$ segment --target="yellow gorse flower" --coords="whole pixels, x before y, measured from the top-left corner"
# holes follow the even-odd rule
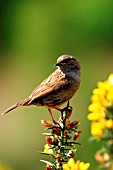
[[[70,158],[68,162],[63,164],[63,170],[88,170],[90,166],[90,164],[88,163],[86,163],[78,161],[75,162],[73,158]]]
[[[53,148],[52,150],[48,144],[45,144],[44,147],[44,153],[49,154],[54,154]]]
[[[109,129],[113,128],[113,119],[109,119],[108,121],[107,119],[105,126],[107,126],[105,127]]]
[[[104,132],[104,129],[111,129],[113,128],[113,113],[111,113],[112,116],[110,117],[107,115],[109,114],[108,107],[111,107],[113,112],[113,74],[110,74],[110,75],[106,81],[102,82],[98,82],[97,84],[97,88],[93,90],[93,95],[91,97],[91,102],[93,102],[89,105],[88,110],[91,112],[88,114],[88,118],[91,122],[92,120],[91,127],[91,134],[94,136],[98,137],[102,137]]]

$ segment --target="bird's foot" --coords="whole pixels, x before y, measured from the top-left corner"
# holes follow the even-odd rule
[[[69,106],[69,102],[68,100],[67,105],[65,108],[61,109],[60,108],[56,106],[52,106],[48,108],[48,110],[52,119],[53,123],[55,124],[59,124],[60,121],[63,120],[63,115],[65,111],[65,113],[67,118],[69,118],[71,116],[72,112],[72,108],[73,107]],[[55,120],[52,113],[51,109],[53,109],[57,110],[61,112],[61,116],[59,121],[55,121]]]

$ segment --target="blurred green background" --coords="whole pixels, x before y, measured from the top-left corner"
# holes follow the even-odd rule
[[[87,119],[88,112],[87,108],[90,103],[90,98],[93,88],[95,88],[97,82],[105,80],[111,72],[113,72],[113,0],[97,0],[93,1],[85,0],[82,1],[78,0],[60,0],[54,1],[50,0],[46,1],[42,0],[1,0],[0,3],[0,113],[2,111],[11,105],[27,97],[38,84],[52,72],[55,70],[54,65],[58,56],[62,54],[70,54],[77,57],[81,64],[82,70],[82,79],[80,88],[75,97],[71,100],[71,104],[74,108],[72,120],[79,120],[81,124],[80,128],[83,132],[79,140],[82,145],[77,147],[78,148],[75,158],[85,162],[90,162],[91,164],[90,170],[95,170],[97,165],[96,161],[94,159],[94,154],[99,147],[99,144],[95,142],[89,143],[88,139],[90,136],[90,123]],[[44,156],[39,154],[38,151],[43,151],[43,147],[45,143],[45,137],[41,134],[44,132],[44,128],[41,124],[41,119],[50,120],[50,117],[46,108],[38,108],[34,107],[21,107],[5,116],[0,118],[0,161],[13,167],[13,170],[32,170],[45,169],[45,164],[41,163],[39,159],[44,159]],[[54,111],[54,116],[58,119],[58,114]],[[46,157],[48,161],[51,158]]]

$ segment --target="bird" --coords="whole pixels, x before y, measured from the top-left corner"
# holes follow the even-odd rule
[[[55,109],[61,111],[61,108],[60,108],[64,103],[69,102],[69,101],[74,95],[78,89],[80,85],[81,79],[81,67],[79,62],[75,57],[66,54],[59,57],[58,56],[57,63],[54,65],[58,68],[40,84],[34,89],[30,96],[19,102],[13,105],[4,111],[1,115],[4,115],[14,109],[20,106],[29,106],[34,105],[39,106],[43,106],[47,107],[49,112],[51,116],[53,121],[54,121],[54,119],[52,115],[52,111],[50,110]]]

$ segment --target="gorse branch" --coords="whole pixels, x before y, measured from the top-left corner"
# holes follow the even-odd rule
[[[80,124],[79,121],[75,120],[72,122],[69,121],[70,117],[72,114],[72,107],[68,105],[66,105],[68,106],[61,110],[61,115],[58,121],[53,123],[49,121],[45,120],[42,120],[41,122],[46,128],[47,133],[42,133],[45,135],[46,139],[46,144],[44,147],[44,152],[41,152],[41,154],[46,154],[47,156],[51,156],[53,159],[52,163],[45,160],[40,160],[45,163],[46,163],[46,169],[49,170],[53,170],[60,169],[58,170],[66,169],[68,166],[69,161],[74,161],[74,157],[76,152],[76,146],[81,144],[75,141],[81,136],[82,131],[78,129]],[[74,170],[82,170],[79,168],[80,160],[77,166],[78,166],[79,169],[74,168],[76,169]],[[74,162],[74,164],[72,166],[76,167],[76,162]],[[89,164],[88,163],[87,168],[87,169],[89,168]],[[83,166],[86,166],[85,163],[82,167],[83,169]]]

